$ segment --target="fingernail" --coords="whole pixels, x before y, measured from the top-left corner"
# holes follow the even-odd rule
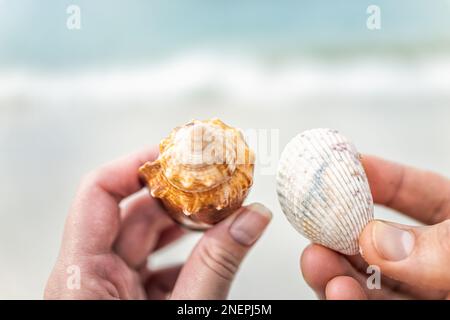
[[[372,230],[372,239],[378,254],[386,260],[395,261],[399,261],[408,257],[413,250],[415,241],[414,236],[410,231],[404,230],[390,224],[379,221],[377,221]]]
[[[252,245],[260,236],[271,219],[272,213],[267,208],[260,204],[255,203],[249,206],[235,219],[230,227],[229,231],[233,239],[239,243],[246,246]]]

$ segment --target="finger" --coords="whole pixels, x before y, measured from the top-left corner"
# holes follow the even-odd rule
[[[172,291],[180,272],[182,265],[174,266],[152,272],[145,284],[147,294],[147,298],[151,300],[162,300],[167,299]]]
[[[368,178],[373,196],[376,203],[384,205],[404,213],[427,224],[434,224],[442,221],[450,217],[450,180],[437,174],[405,166],[384,160],[371,156],[364,156],[362,161]]]
[[[367,300],[367,296],[364,290],[361,286],[358,281],[351,277],[345,276],[337,276],[327,283],[326,288],[326,300]]]
[[[142,188],[138,173],[138,168],[145,162],[154,159],[157,155],[157,149],[150,148],[122,158],[109,163],[90,173],[83,179],[72,207],[66,224],[65,235],[63,242],[63,246],[69,250],[78,250],[84,253],[103,253],[109,251],[118,233],[120,224],[119,209],[118,205],[121,200],[127,196],[132,194]]]
[[[341,255],[331,250],[317,244],[313,244],[306,247],[301,256],[300,264],[303,277],[307,283],[315,292],[319,299],[326,299],[325,292],[327,283],[337,276],[342,275],[350,275],[351,273],[349,266]]]
[[[271,217],[271,212],[266,208],[259,204],[254,204],[247,207],[243,207],[233,215],[206,232],[194,249],[182,270],[174,289],[172,296],[173,299],[226,299],[230,286],[239,266],[249,250],[259,238],[270,221]]]
[[[366,269],[361,271],[356,268],[343,255],[324,247],[316,244],[312,244],[305,249],[301,257],[301,269],[304,278],[307,283],[315,292],[320,299],[327,299],[326,291],[328,283],[335,278],[344,276],[353,278],[365,292],[366,297],[373,299],[396,299],[407,298],[403,294],[395,292],[389,288],[389,283],[382,279],[382,285],[380,289],[372,290],[367,285],[367,281],[369,274],[366,273]],[[359,296],[359,292],[349,292],[348,295],[355,296]]]
[[[151,252],[155,252],[176,241],[188,233],[188,230],[181,227],[178,223],[174,223],[174,225],[162,231],[159,238],[157,243]]]
[[[395,280],[381,273],[381,282],[382,286],[388,288],[393,292],[400,294],[399,298],[410,298],[423,300],[424,299],[430,299],[435,300],[444,298],[446,295],[446,291],[430,290],[424,290],[420,287],[410,285],[406,283]],[[361,255],[356,255],[354,256],[346,256],[346,258],[360,273],[370,275],[368,274],[373,274],[373,271],[368,269],[369,266],[367,262],[363,259]]]
[[[379,266],[383,274],[411,285],[436,289],[441,290],[450,290],[450,273],[447,268],[450,264],[450,220],[447,220],[434,226],[418,227],[413,227],[386,222],[378,221],[373,221],[366,226],[360,237],[360,245],[362,249],[365,260],[370,264]]]
[[[114,245],[115,252],[131,267],[136,269],[146,263],[148,255],[159,246],[160,247],[166,245],[182,236],[185,232],[176,224],[173,221],[155,199],[149,196],[148,191],[138,195],[129,201],[123,211],[123,219],[121,225],[119,234]]]

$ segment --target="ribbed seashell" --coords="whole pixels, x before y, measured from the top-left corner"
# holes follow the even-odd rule
[[[253,181],[254,159],[254,154],[248,147],[241,133],[238,129],[228,126],[218,119],[213,119],[204,121],[194,120],[182,126],[175,128],[168,137],[162,140],[160,144],[160,155],[156,161],[146,163],[139,169],[140,173],[146,181],[152,196],[161,199],[168,212],[176,221],[192,229],[206,229],[225,218],[241,206],[248,193]]]
[[[287,145],[282,153],[277,174],[277,192],[282,209],[290,223],[302,234],[313,242],[317,243],[347,255],[356,255],[359,250],[358,239],[361,232],[367,223],[373,219],[373,201],[367,178],[361,162],[361,156],[357,151],[354,145],[337,131],[329,129],[313,129],[302,133],[293,138]]]

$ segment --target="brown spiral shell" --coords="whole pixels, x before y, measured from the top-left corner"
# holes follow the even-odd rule
[[[224,219],[241,206],[248,193],[253,182],[254,160],[254,154],[249,148],[244,139],[242,134],[238,129],[228,126],[218,119],[212,119],[203,121],[195,120],[174,129],[169,136],[160,142],[160,154],[157,160],[145,163],[138,171],[145,180],[152,196],[160,199],[170,215],[179,223],[193,229],[205,229]]]

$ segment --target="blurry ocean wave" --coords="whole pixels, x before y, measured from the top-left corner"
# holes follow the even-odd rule
[[[281,62],[266,61],[238,56],[225,56],[198,52],[180,56],[167,61],[149,65],[91,69],[69,72],[50,72],[34,71],[30,69],[3,71],[0,75],[0,109],[10,109],[18,101],[34,102],[31,105],[64,107],[68,101],[97,103],[109,107],[126,108],[130,106],[122,102],[137,101],[147,103],[162,103],[193,102],[200,100],[235,102],[241,104],[260,104],[269,105],[276,102],[276,107],[323,95],[336,96],[419,96],[448,97],[450,93],[450,56],[426,56],[420,59],[408,60],[359,58],[343,61],[329,61],[309,59],[297,59]]]

